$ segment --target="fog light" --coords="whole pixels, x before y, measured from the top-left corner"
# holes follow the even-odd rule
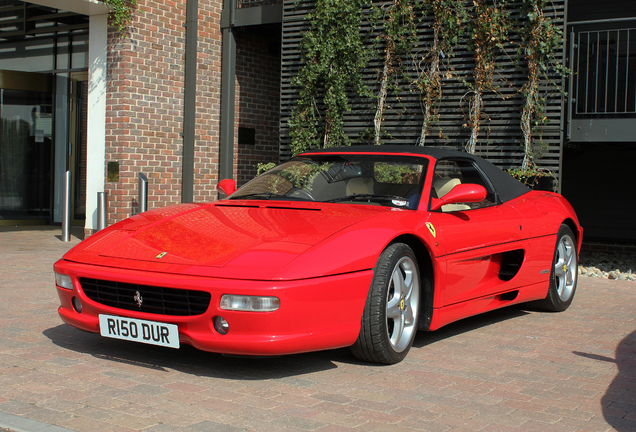
[[[78,313],[82,313],[82,305],[80,301],[77,297],[73,297],[72,300],[72,304],[74,308]]]
[[[228,333],[229,329],[229,325],[228,323],[223,317],[219,316],[215,316],[213,319],[213,324],[215,329],[218,333],[222,335],[226,335]]]
[[[269,312],[277,310],[280,305],[280,300],[275,297],[245,296],[239,295],[232,295],[226,294],[221,297],[220,306],[221,309],[236,311],[263,312]]]
[[[73,284],[70,276],[63,274],[55,273],[55,279],[56,285],[62,288],[68,289],[71,290],[73,289]]]

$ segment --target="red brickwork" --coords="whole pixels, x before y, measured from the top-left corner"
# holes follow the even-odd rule
[[[112,28],[109,37],[107,103],[106,162],[118,161],[120,165],[119,182],[106,182],[108,197],[108,225],[123,219],[138,211],[138,183],[137,176],[140,171],[148,177],[148,209],[181,202],[184,92],[185,38],[185,0],[175,1],[139,0],[130,29],[129,38],[119,38]],[[220,20],[222,0],[199,0],[196,104],[194,201],[210,200],[213,196],[218,174],[218,157],[221,57],[221,39]]]
[[[255,129],[255,145],[238,143],[238,131],[235,140],[235,177],[239,185],[243,184],[253,178],[256,173],[258,162],[277,162],[279,157],[280,64],[280,40],[274,36],[246,31],[239,31],[236,36],[237,44],[235,131],[240,127]]]
[[[108,197],[108,225],[138,212],[138,172],[148,176],[148,209],[180,203],[182,199],[182,168],[185,54],[185,25],[186,1],[139,0],[127,37],[121,39],[111,27],[109,34],[106,143],[106,162],[119,162],[119,181],[106,182],[105,187]],[[238,31],[235,127],[235,177],[241,185],[255,175],[257,162],[278,161],[279,84],[280,80],[280,41],[275,37],[256,36],[252,32]],[[195,142],[194,177],[194,201],[207,201],[215,198],[218,178],[218,156],[220,129],[221,62],[222,40],[220,22],[223,0],[199,0]],[[239,125],[256,129],[255,145],[241,145],[237,143]]]

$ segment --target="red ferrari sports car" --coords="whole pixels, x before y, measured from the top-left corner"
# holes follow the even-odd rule
[[[459,319],[510,305],[529,302],[545,310],[564,311],[571,303],[575,292],[582,229],[570,204],[558,194],[531,190],[484,159],[451,150],[405,146],[356,146],[305,152],[259,176],[236,190],[233,180],[222,180],[218,186],[228,197],[208,204],[184,204],[151,210],[125,220],[95,234],[72,249],[54,266],[61,318],[69,325],[107,337],[176,348],[185,343],[205,351],[237,355],[277,355],[347,347],[361,360],[389,364],[401,361],[410,349],[417,330],[434,330]]]

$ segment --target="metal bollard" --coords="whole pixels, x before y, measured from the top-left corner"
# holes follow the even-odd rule
[[[142,173],[138,173],[139,182],[138,201],[139,209],[139,213],[143,213],[143,212],[147,211],[148,197],[148,178]]]
[[[71,176],[72,174],[70,170],[65,173],[64,184],[62,210],[62,242],[69,242],[71,233]]]
[[[107,214],[107,205],[106,192],[97,192],[97,232],[105,228],[106,228]]]

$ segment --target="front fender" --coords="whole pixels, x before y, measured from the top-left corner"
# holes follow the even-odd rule
[[[283,267],[272,279],[290,280],[325,276],[350,273],[374,268],[381,252],[395,239],[403,235],[414,235],[420,238],[417,234],[419,225],[427,234],[429,229],[425,228],[426,214],[421,212],[405,210],[387,213],[362,221],[334,234],[312,247]]]

